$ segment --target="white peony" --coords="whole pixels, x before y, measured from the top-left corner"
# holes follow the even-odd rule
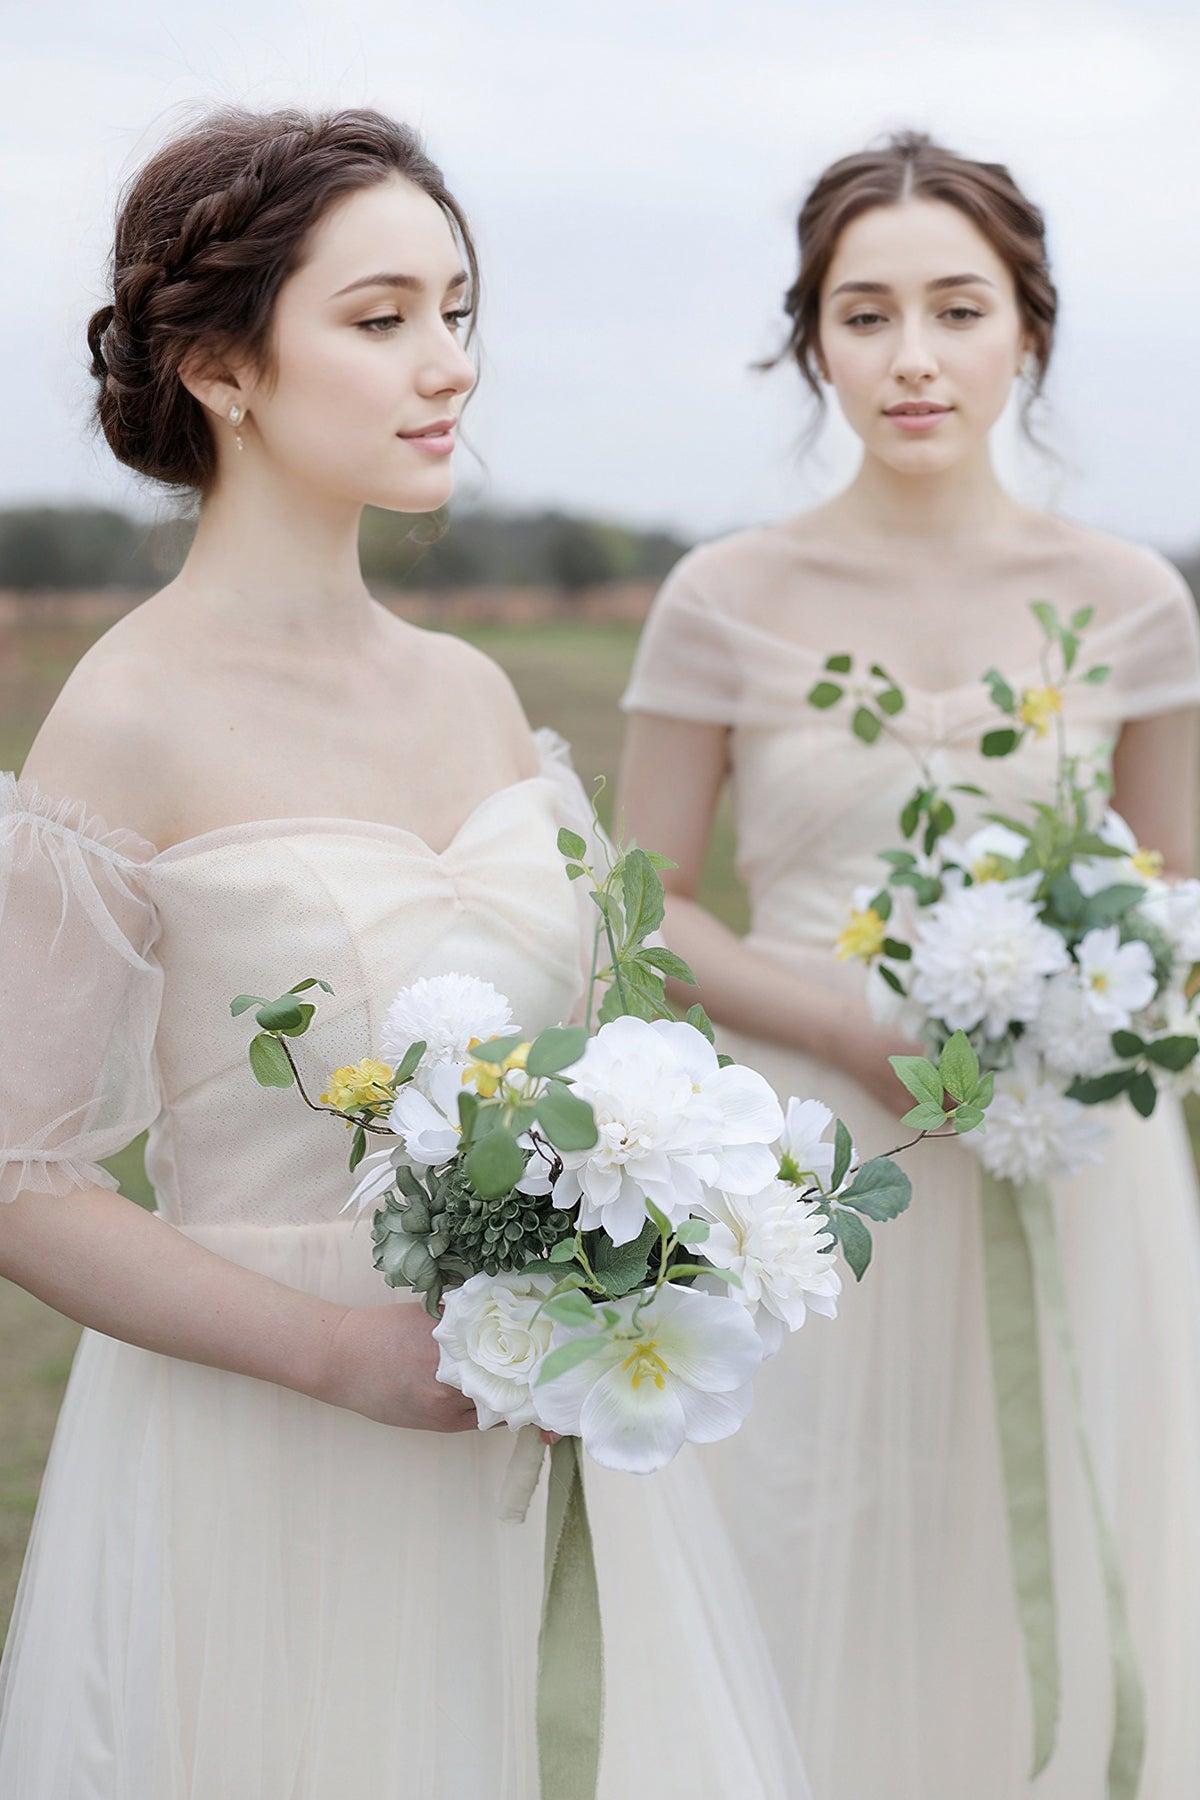
[[[1163,883],[1140,904],[1140,914],[1164,933],[1180,963],[1189,968],[1200,960],[1200,880],[1188,879],[1173,883]]]
[[[463,1091],[464,1063],[443,1062],[428,1070],[424,1092],[414,1081],[400,1088],[388,1117],[388,1125],[400,1137],[405,1155],[412,1164],[421,1167],[440,1166],[450,1161],[458,1152],[461,1135],[457,1099]]]
[[[1123,853],[1118,857],[1091,857],[1078,860],[1071,865],[1071,875],[1082,892],[1090,898],[1109,886],[1134,884],[1155,892],[1163,885],[1159,879],[1163,859],[1156,852],[1139,847],[1137,839],[1127,822],[1117,813],[1109,808],[1097,828],[1097,836]]]
[[[475,1403],[480,1430],[504,1421],[514,1430],[536,1419],[531,1385],[553,1337],[554,1325],[544,1312],[533,1316],[556,1283],[553,1274],[527,1273],[477,1274],[445,1294],[443,1315],[431,1333],[441,1349],[436,1379],[461,1390]]]
[[[1061,936],[1040,922],[1035,904],[1012,882],[984,882],[951,893],[928,909],[915,931],[911,992],[932,1017],[942,1020],[949,1029],[971,1031],[982,1024],[988,1037],[1001,1037],[1013,1022],[1027,1023],[1035,1017],[1041,1005],[1045,978],[1068,967],[1071,960]]]
[[[580,1437],[588,1454],[604,1467],[631,1472],[652,1472],[669,1462],[685,1442],[715,1442],[734,1434],[750,1411],[753,1377],[764,1357],[763,1341],[746,1306],[728,1298],[666,1284],[633,1325],[632,1316],[639,1294],[612,1303],[620,1318],[600,1352],[532,1390],[538,1422],[545,1428]],[[604,1327],[598,1325],[555,1329],[555,1346]]]
[[[485,1041],[515,1030],[510,1003],[491,983],[470,975],[453,973],[422,978],[400,990],[391,1002],[382,1027],[381,1055],[395,1066],[412,1043],[423,1040],[427,1048],[416,1078],[419,1087],[427,1086],[428,1071],[445,1062],[465,1062],[472,1038]]]
[[[766,1079],[741,1065],[719,1066],[716,1051],[702,1033],[687,1023],[620,1017],[604,1025],[588,1043],[580,1060],[567,1070],[577,1095],[593,1107],[598,1137],[592,1149],[562,1152],[563,1169],[553,1187],[555,1205],[567,1210],[578,1205],[580,1230],[603,1228],[617,1246],[638,1237],[647,1216],[645,1200],[648,1195],[674,1225],[694,1211],[709,1187],[749,1193],[765,1186],[778,1171],[772,1146],[781,1133],[784,1117]]]
[[[1034,1056],[1019,1057],[1016,1066],[995,1076],[995,1094],[982,1127],[963,1139],[979,1155],[986,1168],[997,1177],[1019,1182],[1071,1177],[1087,1164],[1101,1164],[1108,1131],[1093,1109],[1065,1097],[1057,1084],[1042,1076]]]
[[[1081,987],[1090,1011],[1111,1031],[1127,1028],[1135,1014],[1150,1003],[1156,991],[1153,958],[1147,944],[1137,940],[1122,944],[1116,925],[1089,930],[1076,948]]]
[[[841,1278],[830,1250],[835,1241],[826,1215],[811,1203],[801,1201],[789,1184],[779,1181],[751,1196],[709,1194],[702,1213],[712,1223],[709,1235],[697,1249],[708,1261],[741,1277],[741,1287],[727,1290],[730,1297],[748,1307],[755,1318],[767,1355],[775,1354],[787,1333],[801,1328],[809,1310],[830,1318],[836,1317]]]
[[[1111,1042],[1111,1030],[1089,1004],[1076,969],[1072,968],[1047,980],[1042,1006],[1027,1034],[1027,1040],[1041,1055],[1046,1066],[1067,1084],[1076,1077],[1093,1077],[1116,1065],[1117,1061]]]

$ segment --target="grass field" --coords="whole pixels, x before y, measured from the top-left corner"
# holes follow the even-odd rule
[[[473,629],[467,634],[509,670],[533,723],[553,726],[573,743],[579,772],[588,779],[601,772],[615,778],[622,729],[617,706],[637,636],[633,626],[563,622],[525,627]],[[79,1329],[11,1283],[0,1281],[0,1346],[6,1378],[0,1400],[0,1637],[6,1626],[48,1445]],[[9,630],[0,642],[0,768],[20,769],[35,732],[68,673],[91,640],[91,629],[48,623]],[[721,817],[704,889],[708,903],[736,924],[743,920],[743,902],[731,869],[731,824]],[[144,1203],[150,1202],[138,1144],[112,1163],[126,1193]]]

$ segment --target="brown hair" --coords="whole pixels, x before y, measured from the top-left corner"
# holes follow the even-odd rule
[[[893,134],[882,147],[846,156],[829,166],[816,181],[803,203],[796,223],[801,265],[783,303],[792,326],[780,353],[758,366],[768,369],[791,357],[823,411],[825,400],[817,374],[820,292],[842,232],[853,219],[871,208],[892,205],[913,198],[940,200],[959,209],[980,231],[1011,271],[1023,324],[1031,346],[1036,371],[1024,404],[1025,413],[1042,391],[1052,351],[1057,311],[1057,294],[1049,273],[1043,213],[1025,196],[1004,164],[968,160],[914,130]]]
[[[282,284],[301,263],[310,230],[334,200],[398,174],[430,196],[445,214],[464,251],[474,299],[478,293],[478,264],[465,216],[414,131],[374,110],[346,110],[316,115],[294,110],[259,113],[232,107],[214,111],[162,147],[134,176],[119,204],[111,266],[112,301],[92,314],[86,333],[97,383],[96,418],[116,458],[134,470],[171,487],[207,491],[216,470],[216,444],[204,410],[179,380],[180,363],[200,345],[218,358],[235,350],[263,372],[270,372],[273,306]]]

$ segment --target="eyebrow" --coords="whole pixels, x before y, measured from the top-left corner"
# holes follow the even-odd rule
[[[970,285],[983,285],[994,287],[995,283],[980,274],[967,272],[933,279],[926,284],[927,291],[942,291]],[[844,293],[887,295],[893,291],[887,283],[868,281],[848,281],[840,284],[831,294],[830,299]]]
[[[391,272],[380,272],[356,280],[334,294],[331,298],[337,298],[358,289],[380,286],[398,288],[413,292],[425,291],[426,284],[418,277],[407,274]],[[445,291],[449,292],[463,287],[469,279],[466,270],[460,270],[447,282]]]

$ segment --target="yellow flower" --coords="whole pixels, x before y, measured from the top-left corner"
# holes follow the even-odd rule
[[[481,1098],[492,1098],[501,1084],[505,1072],[524,1069],[531,1044],[527,1041],[517,1045],[502,1062],[497,1063],[472,1059],[463,1072],[462,1081],[463,1085],[473,1084],[476,1092]],[[468,1047],[473,1048],[482,1041],[477,1038],[472,1038]]]
[[[1160,852],[1139,846],[1130,859],[1133,867],[1145,880],[1155,880],[1161,875],[1164,864],[1164,855]]]
[[[1006,879],[1006,868],[1001,859],[994,854],[989,853],[982,856],[972,865],[971,872],[973,880],[976,884],[993,881]]]
[[[1062,712],[1062,695],[1060,690],[1052,685],[1047,687],[1026,689],[1023,694],[1019,717],[1024,724],[1031,727],[1039,738],[1047,735],[1051,718]]]
[[[886,922],[872,906],[861,911],[852,910],[849,921],[837,940],[836,953],[839,959],[859,958],[868,962],[881,951],[886,935]]]
[[[335,1069],[331,1075],[328,1090],[320,1096],[321,1102],[342,1111],[350,1111],[369,1106],[375,1108],[391,1104],[393,1097],[388,1088],[393,1072],[386,1063],[370,1058],[365,1058],[355,1065]]]

